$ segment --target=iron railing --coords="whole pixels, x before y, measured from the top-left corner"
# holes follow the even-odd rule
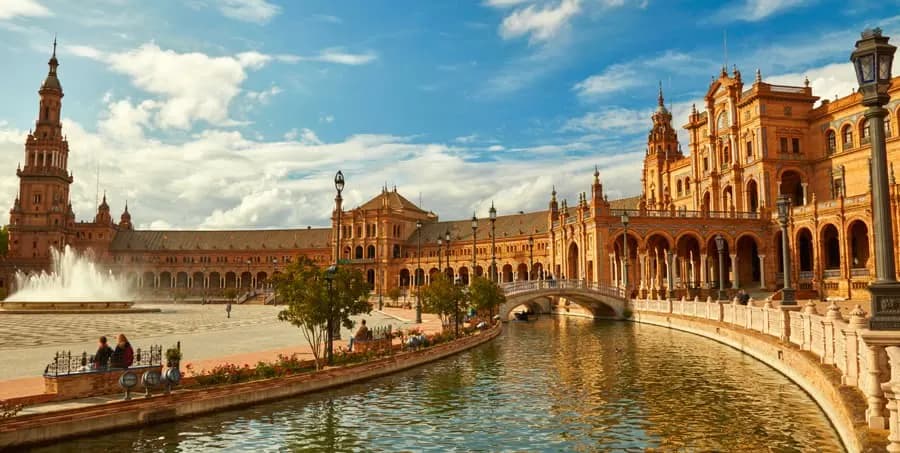
[[[74,354],[70,351],[57,351],[50,363],[45,367],[44,376],[51,376],[55,377],[59,376],[106,371],[109,368],[95,368],[94,363],[94,355],[90,355],[85,352],[78,354]],[[162,362],[162,345],[151,345],[148,351],[138,348],[135,350],[133,362],[129,368],[161,366]]]

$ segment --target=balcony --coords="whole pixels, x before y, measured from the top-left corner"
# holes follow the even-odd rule
[[[870,276],[870,274],[869,269],[865,268],[854,268],[852,269],[851,270],[851,276],[854,277],[866,277]]]
[[[839,269],[826,269],[824,270],[823,271],[823,278],[840,278],[841,276],[841,270]]]

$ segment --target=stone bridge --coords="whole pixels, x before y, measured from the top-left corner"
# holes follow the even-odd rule
[[[512,310],[519,306],[524,305],[530,308],[537,313],[551,313],[551,299],[562,297],[588,310],[597,318],[622,318],[626,307],[626,302],[622,289],[579,280],[533,280],[504,283],[500,285],[506,296],[506,303],[501,305],[498,313],[503,321],[508,320]]]

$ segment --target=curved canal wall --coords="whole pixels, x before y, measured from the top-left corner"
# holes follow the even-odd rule
[[[145,425],[278,400],[380,377],[436,361],[483,344],[497,337],[502,332],[502,324],[471,336],[418,351],[406,352],[356,365],[332,368],[300,375],[205,388],[180,390],[171,394],[107,403],[101,403],[80,408],[16,417],[0,424],[0,450],[35,444],[47,443],[66,438],[94,434],[106,431],[139,427]]]
[[[744,352],[767,364],[799,385],[817,402],[834,426],[849,452],[878,451],[897,451],[888,439],[890,424],[889,411],[898,409],[887,404],[894,394],[885,395],[884,388],[890,388],[890,373],[884,370],[889,355],[883,345],[879,348],[861,313],[856,313],[848,322],[841,319],[836,307],[825,316],[816,315],[811,307],[802,310],[798,307],[782,308],[744,306],[728,303],[687,301],[632,301],[634,322],[666,327],[706,337]]]

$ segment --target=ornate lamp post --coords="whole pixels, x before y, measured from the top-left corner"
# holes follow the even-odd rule
[[[528,280],[532,280],[532,275],[534,271],[533,266],[533,252],[534,240],[533,236],[529,236],[528,240],[529,250],[529,265]]]
[[[333,265],[326,268],[325,276],[328,286],[329,301],[328,310],[328,315],[326,323],[327,334],[326,337],[326,360],[329,365],[333,363],[333,340],[332,336],[333,328],[333,313],[334,299],[333,282],[337,269],[337,265]]]
[[[273,270],[272,279],[270,279],[269,285],[273,290],[274,292],[274,281],[275,273],[277,273],[277,268],[278,262],[277,258],[273,258],[272,262],[273,266]]]
[[[473,212],[472,223],[471,222],[473,236],[472,243],[472,270],[469,279],[470,286],[474,280],[475,273],[475,269],[477,265],[477,258],[476,260],[477,249],[476,245],[477,241],[477,236],[478,220],[475,214]]]
[[[497,277],[496,261],[495,250],[495,224],[497,216],[497,212],[492,201],[491,207],[489,211],[489,217],[491,224],[491,266],[490,277],[492,281],[497,282],[498,278]]]
[[[337,266],[340,262],[340,258],[342,237],[342,192],[345,186],[345,180],[341,170],[339,170],[334,177],[334,184],[336,191],[335,204],[335,208],[337,212],[337,228],[334,269],[331,275],[332,280],[337,270]],[[332,309],[330,305],[329,309],[328,326],[328,331],[326,339],[328,346],[328,357],[329,363],[331,363],[333,351],[333,343],[334,339],[340,339],[340,325],[334,325]],[[328,284],[331,285],[331,280]]]
[[[628,279],[628,264],[629,254],[627,236],[627,228],[630,220],[627,209],[625,210],[621,217],[621,221],[623,225],[623,251],[624,255],[623,260],[623,265],[622,284],[626,299],[630,298],[629,284]]]
[[[719,289],[718,300],[727,300],[727,296],[725,292],[725,264],[724,260],[725,254],[725,239],[720,235],[716,235],[715,240],[717,248],[719,261]]]
[[[444,274],[444,271],[442,263],[443,239],[439,236],[437,240],[438,246],[438,252],[437,250],[439,261],[439,268],[440,274]]]
[[[446,230],[445,235],[445,239],[446,251],[445,256],[446,254],[447,267],[450,268],[450,241],[451,237],[450,232],[449,230]],[[452,274],[452,270],[451,268],[451,272]]]
[[[791,203],[790,197],[786,195],[781,195],[777,201],[778,219],[782,235],[782,257],[784,286],[782,292],[782,300],[781,305],[796,305],[795,290],[791,285],[791,261],[789,249],[790,249],[790,238],[788,232],[788,219]]]
[[[252,288],[252,281],[251,264],[251,260],[247,259],[245,263],[247,265],[248,271],[248,285],[247,283],[248,293]]]
[[[422,320],[420,289],[422,283],[419,279],[418,276],[421,269],[421,230],[422,224],[421,220],[417,220],[416,224],[417,240],[417,266],[414,277],[416,284],[417,295],[416,306],[416,317],[415,319],[417,324],[421,324]]]
[[[892,62],[896,47],[888,43],[889,37],[883,36],[880,28],[864,31],[851,56],[851,60],[855,67],[863,105],[868,107],[864,114],[869,123],[871,142],[871,176],[873,208],[873,230],[875,243],[876,279],[869,287],[872,298],[872,316],[869,327],[873,330],[900,330],[900,284],[896,279],[892,225],[884,124],[884,119],[889,112],[882,107],[890,101],[888,90],[891,84],[891,74]]]
[[[340,259],[342,232],[341,222],[342,218],[342,198],[341,194],[345,185],[344,177],[341,171],[338,171],[335,176],[334,181],[336,192],[335,202],[337,215],[337,229],[335,247],[335,264],[339,263]]]

